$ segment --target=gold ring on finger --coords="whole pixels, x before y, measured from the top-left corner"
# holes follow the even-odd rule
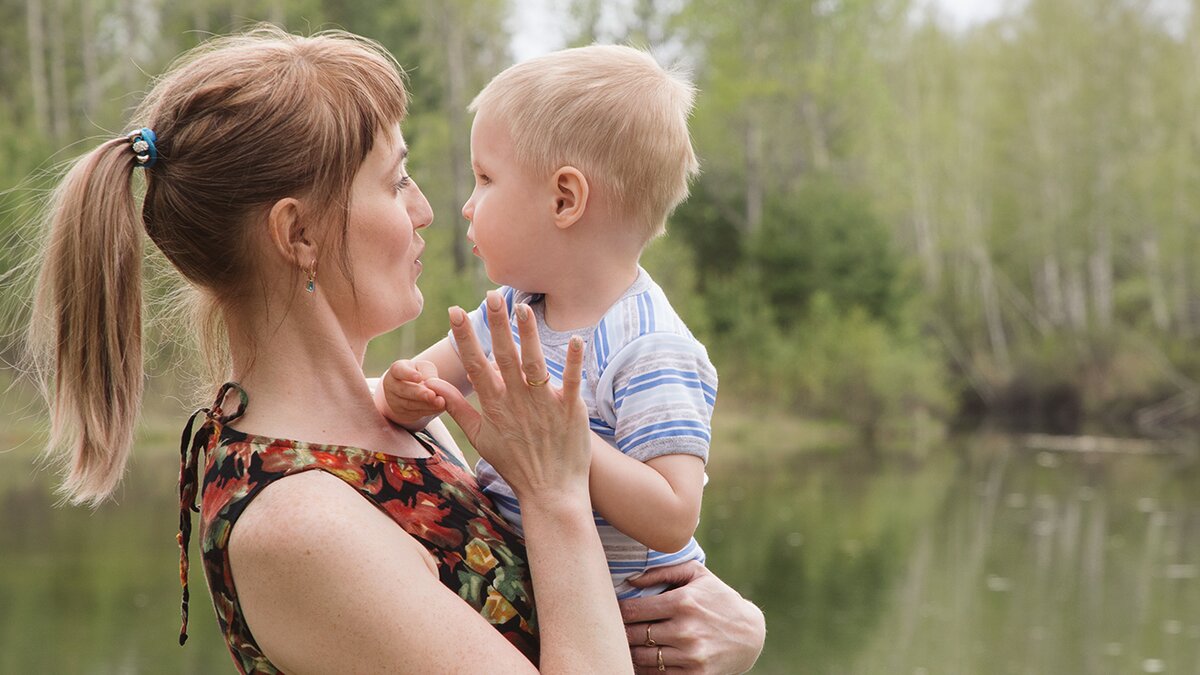
[[[527,379],[527,384],[532,387],[540,387],[545,385],[549,382],[550,378],[550,374],[548,372],[543,379],[536,381],[531,381]]]
[[[665,666],[663,658],[662,649],[660,645],[657,649],[657,670],[661,672],[661,671],[665,671]]]
[[[651,636],[651,628],[652,624],[647,623],[646,630],[646,635],[645,646],[650,647],[654,647],[658,645]]]

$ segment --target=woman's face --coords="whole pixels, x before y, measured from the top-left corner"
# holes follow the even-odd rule
[[[424,302],[416,281],[423,267],[419,259],[425,244],[418,231],[432,223],[433,214],[426,198],[408,175],[406,166],[407,148],[397,124],[390,132],[379,136],[355,178],[350,191],[350,208],[345,245],[354,279],[353,290],[336,268],[336,260],[325,260],[324,276],[318,271],[318,281],[338,277],[329,283],[328,296],[331,307],[349,333],[366,340],[390,330],[417,317]]]

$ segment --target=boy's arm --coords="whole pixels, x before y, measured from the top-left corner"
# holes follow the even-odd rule
[[[593,506],[612,526],[651,549],[670,553],[684,548],[692,537],[699,519],[703,485],[704,463],[700,457],[689,454],[661,455],[643,462],[624,454],[593,433],[591,470],[589,482]]]
[[[654,550],[669,553],[685,548],[698,523],[704,478],[704,466],[709,452],[711,418],[716,395],[717,376],[703,346],[691,337],[672,333],[649,333],[622,346],[599,376],[596,404],[597,421],[612,428],[611,444],[598,435],[593,439],[590,483],[594,507],[605,519],[623,533]]]

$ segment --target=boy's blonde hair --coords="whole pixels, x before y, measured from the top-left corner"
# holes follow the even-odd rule
[[[596,45],[562,50],[513,65],[496,76],[468,106],[471,112],[486,111],[505,123],[513,141],[517,162],[538,173],[550,173],[567,164],[580,169],[592,183],[601,185],[609,194],[618,212],[640,227],[644,243],[663,233],[668,214],[687,197],[689,179],[698,172],[698,163],[689,137],[688,124],[696,89],[679,71],[661,68],[648,53],[629,47]]]

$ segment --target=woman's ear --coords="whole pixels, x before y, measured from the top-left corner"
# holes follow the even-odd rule
[[[317,257],[317,249],[311,234],[306,231],[302,211],[302,203],[298,200],[290,197],[281,199],[273,204],[268,214],[268,231],[274,248],[290,265],[305,269],[314,264]]]
[[[555,206],[554,218],[556,227],[563,229],[569,228],[581,219],[586,211],[589,195],[589,186],[586,178],[577,168],[570,166],[564,166],[556,171],[553,178],[554,184]]]

